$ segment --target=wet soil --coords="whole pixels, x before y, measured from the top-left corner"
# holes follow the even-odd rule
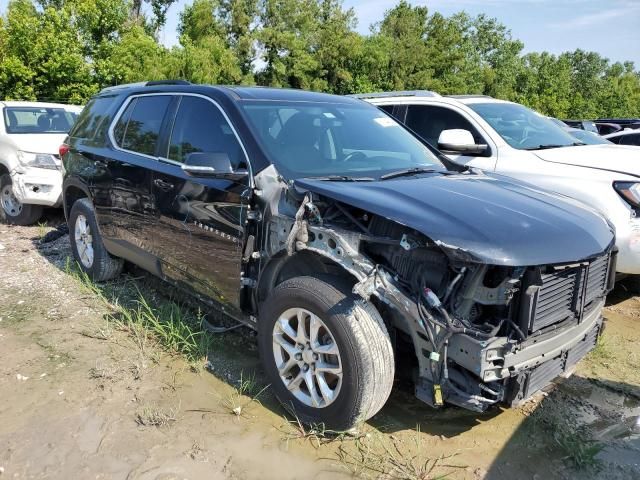
[[[640,300],[623,284],[618,285],[606,306],[606,329],[600,346],[578,365],[576,372],[547,393],[517,409],[497,409],[482,415],[452,407],[434,411],[414,398],[409,386],[399,381],[387,405],[354,436],[331,436],[321,428],[301,430],[266,390],[256,401],[238,391],[240,379],[254,378],[259,390],[262,378],[254,338],[241,330],[221,335],[207,358],[197,366],[117,329],[108,321],[109,307],[83,288],[64,270],[69,252],[68,235],[42,245],[39,239],[63,220],[53,213],[47,226],[0,228],[0,478],[186,479],[215,478],[267,479],[330,478],[433,478],[448,474],[450,478],[640,478]],[[144,277],[129,278],[133,283],[146,281]]]

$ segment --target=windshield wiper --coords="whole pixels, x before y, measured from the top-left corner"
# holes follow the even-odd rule
[[[582,142],[575,142],[571,144],[553,144],[539,145],[534,147],[530,147],[523,150],[531,151],[540,150],[559,148],[562,148],[572,146],[581,146],[586,144]]]
[[[434,173],[438,170],[431,168],[417,167],[413,167],[415,168],[410,168],[396,171],[389,173],[380,176],[380,180],[384,180],[391,179],[404,176],[410,176],[418,174],[427,173]]]
[[[356,182],[363,181],[374,181],[374,179],[370,177],[353,177],[345,175],[328,175],[330,176],[316,177],[309,177],[315,180],[328,181]]]

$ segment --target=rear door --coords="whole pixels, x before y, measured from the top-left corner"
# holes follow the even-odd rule
[[[239,298],[244,227],[249,188],[249,176],[241,181],[222,179],[193,177],[186,174],[181,168],[188,154],[194,152],[223,153],[228,155],[234,168],[248,168],[247,159],[238,137],[223,111],[212,99],[202,96],[185,94],[178,97],[173,119],[165,125],[165,138],[161,147],[160,158],[155,167],[152,180],[152,192],[157,214],[153,237],[154,250],[159,253],[163,266],[163,271],[175,280],[187,283],[195,290],[221,303],[233,311],[239,306]]]
[[[108,210],[112,240],[108,246],[109,250],[132,261],[157,274],[161,274],[153,249],[152,230],[155,220],[156,212],[151,189],[153,167],[157,162],[157,154],[162,124],[171,102],[171,95],[141,95],[128,98],[121,108],[115,122],[109,133],[114,147],[111,157],[104,160],[103,168],[110,187],[101,193],[107,198],[96,199],[96,208],[102,210]]]

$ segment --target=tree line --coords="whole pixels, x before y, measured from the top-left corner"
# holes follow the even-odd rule
[[[447,17],[401,0],[384,14],[382,21],[370,26],[369,35],[358,34],[354,9],[345,9],[341,0],[195,0],[180,12],[179,44],[168,49],[157,40],[174,0],[11,0],[0,22],[0,98],[81,103],[105,86],[152,79],[181,78],[197,83],[258,85],[299,88],[341,94],[392,90],[425,89],[444,94],[484,94],[521,103],[558,118],[594,118],[602,116],[640,116],[640,74],[632,62],[614,63],[594,52],[579,50],[555,55],[547,52],[523,54],[524,46],[503,24],[484,15],[472,17],[463,11]]]

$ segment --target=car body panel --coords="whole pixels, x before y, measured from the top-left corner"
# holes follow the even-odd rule
[[[480,261],[490,264],[516,266],[557,263],[581,260],[597,255],[608,247],[614,238],[611,228],[603,218],[578,204],[502,178],[488,175],[483,176],[447,175],[434,175],[373,182],[335,182],[307,179],[296,180],[296,185],[388,218],[419,231],[437,243],[472,253]]]

